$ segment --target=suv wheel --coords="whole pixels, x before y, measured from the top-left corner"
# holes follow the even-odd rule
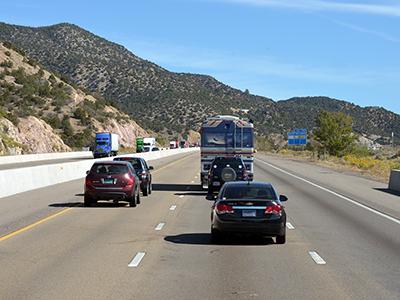
[[[93,198],[88,195],[85,194],[84,197],[84,206],[87,207],[91,206],[94,202]]]
[[[137,198],[135,193],[129,200],[129,206],[132,207],[136,207],[137,205]]]
[[[235,181],[237,177],[236,171],[232,168],[230,167],[225,167],[221,172],[221,177],[224,182]]]

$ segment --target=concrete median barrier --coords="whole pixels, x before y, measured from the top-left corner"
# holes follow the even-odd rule
[[[400,192],[400,170],[391,170],[390,178],[389,183],[389,189],[395,191]]]
[[[8,164],[21,163],[37,161],[52,160],[62,159],[77,158],[93,158],[93,155],[91,151],[80,151],[78,152],[69,152],[53,153],[31,154],[18,155],[4,156],[0,156],[0,165]]]
[[[86,171],[89,170],[95,161],[108,160],[113,158],[101,158],[103,159],[89,160],[85,160],[81,161],[56,164],[44,165],[23,168],[4,170],[0,170],[0,198],[31,190],[82,178],[86,177]],[[188,148],[184,149],[177,149],[145,153],[135,154],[128,154],[122,156],[135,156],[142,157],[149,161],[174,155],[198,151],[200,148]]]

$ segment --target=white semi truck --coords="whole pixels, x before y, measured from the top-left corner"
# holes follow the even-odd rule
[[[156,146],[156,139],[153,137],[148,137],[143,139],[143,146],[144,152],[151,152]]]

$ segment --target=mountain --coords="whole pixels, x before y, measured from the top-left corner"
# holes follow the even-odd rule
[[[400,115],[394,113],[380,107],[361,107],[352,103],[325,97],[300,97],[296,98],[292,98],[288,100],[280,101],[276,103],[279,114],[282,121],[288,128],[302,127],[312,129],[315,124],[309,120],[315,120],[320,110],[324,110],[336,112],[342,112],[351,116],[354,122],[353,127],[356,132],[365,134],[375,139],[380,137],[380,142],[386,143],[381,137],[390,137],[392,132],[396,132],[396,136],[400,136]]]
[[[95,131],[113,131],[120,135],[122,144],[126,147],[134,147],[136,135],[144,136],[148,133],[139,126],[128,116],[109,104],[103,99],[95,97],[65,82],[36,63],[22,52],[8,43],[0,43],[0,154],[39,153],[43,152],[68,151],[72,148],[78,148],[92,144]]]
[[[259,134],[284,133],[296,127],[313,128],[315,118],[319,110],[343,111],[353,116],[357,132],[378,138],[389,137],[392,131],[400,137],[400,116],[382,108],[362,107],[343,101],[322,97],[293,98],[288,100],[276,102],[268,98],[250,94],[228,86],[209,76],[204,75],[170,72],[159,66],[135,55],[122,46],[108,41],[89,32],[75,25],[64,23],[51,26],[34,28],[0,23],[0,40],[9,41],[25,51],[33,58],[50,70],[57,73],[92,92],[102,95],[135,119],[142,127],[171,135],[197,130],[205,117],[216,114],[233,114],[247,117],[253,120]],[[246,115],[241,109],[250,109]]]

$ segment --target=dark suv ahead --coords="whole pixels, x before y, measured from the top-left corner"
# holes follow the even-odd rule
[[[121,156],[119,157],[114,158],[114,161],[125,161],[130,162],[136,171],[138,178],[139,176],[141,190],[143,194],[143,196],[148,196],[152,191],[152,176],[150,171],[154,169],[152,166],[148,166],[144,158],[136,157]]]
[[[245,165],[243,161],[240,157],[218,157],[212,162],[208,177],[208,194],[213,194],[214,192],[218,192],[225,182],[236,181],[245,181],[250,179],[246,170]]]

